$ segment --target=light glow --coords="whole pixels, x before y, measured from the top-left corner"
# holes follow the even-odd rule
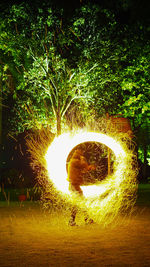
[[[112,138],[106,135],[101,133],[89,132],[81,132],[77,134],[72,136],[70,133],[66,133],[61,135],[60,136],[55,138],[55,139],[49,148],[46,154],[47,167],[49,174],[50,178],[53,182],[56,188],[60,191],[64,193],[70,194],[70,193],[69,189],[68,191],[69,183],[67,180],[67,176],[66,165],[67,158],[71,150],[76,146],[82,143],[91,141],[92,142],[98,142],[104,144],[110,148],[114,153],[116,157],[117,158],[122,157],[124,158],[126,154],[125,153],[122,147]],[[92,196],[96,196],[105,191],[105,188],[101,185],[91,185],[89,186],[82,186],[82,189],[86,197]],[[118,177],[117,183],[118,182],[119,183],[120,178]]]
[[[112,220],[123,206],[130,206],[132,200],[132,196],[136,190],[135,181],[136,171],[134,171],[131,165],[131,159],[133,154],[123,147],[121,143],[113,138],[105,134],[101,133],[89,132],[84,131],[80,131],[77,133],[65,133],[55,138],[51,145],[49,147],[45,156],[47,164],[47,169],[49,174],[49,178],[53,183],[54,186],[57,191],[61,192],[64,197],[68,197],[69,201],[76,204],[81,208],[87,211],[92,217],[96,221],[103,221],[107,219],[107,223]],[[82,143],[91,141],[101,143],[105,145],[111,149],[114,153],[116,157],[115,164],[115,168],[113,173],[104,180],[96,184],[85,186],[81,186],[82,190],[83,190],[84,198],[82,198],[74,194],[69,191],[69,183],[67,180],[66,162],[69,154],[73,148]],[[111,213],[111,215],[107,216]]]

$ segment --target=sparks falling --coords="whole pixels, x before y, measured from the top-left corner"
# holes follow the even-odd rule
[[[45,156],[46,162],[49,178],[52,182],[56,191],[57,192],[61,193],[62,198],[67,199],[71,203],[77,205],[81,210],[86,210],[93,219],[97,222],[103,223],[106,225],[114,220],[118,214],[118,213],[123,212],[133,206],[135,199],[135,193],[137,188],[136,184],[136,180],[137,170],[134,163],[135,161],[134,154],[131,148],[128,147],[125,141],[118,140],[113,137],[109,136],[105,134],[87,131],[82,130],[74,133],[65,133],[55,138],[51,144],[48,148]],[[84,198],[71,194],[69,190],[69,183],[67,179],[66,161],[71,150],[78,145],[87,142],[97,142],[106,145],[115,154],[115,158],[114,171],[111,175],[109,175],[102,181],[92,185],[82,186],[81,187],[83,191]]]

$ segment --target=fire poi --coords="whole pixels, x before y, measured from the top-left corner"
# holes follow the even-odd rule
[[[125,142],[120,142],[114,138],[102,133],[84,131],[80,131],[77,133],[65,133],[55,138],[51,145],[48,148],[46,155],[45,155],[49,177],[55,187],[56,191],[61,192],[63,198],[67,198],[72,204],[76,204],[80,209],[86,210],[89,215],[97,222],[102,222],[105,224],[107,224],[113,220],[119,212],[122,212],[133,206],[135,200],[136,184],[136,179],[137,169],[133,167],[134,162],[134,158],[132,150],[128,148]],[[101,181],[91,185],[81,186],[84,195],[84,199],[80,197],[75,194],[73,195],[69,190],[69,183],[67,180],[67,175],[66,162],[69,154],[72,149],[78,145],[87,142],[95,142],[103,144],[107,146],[115,155],[114,170],[112,174],[108,175],[105,179]]]

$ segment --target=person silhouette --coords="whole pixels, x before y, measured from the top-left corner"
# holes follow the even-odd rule
[[[86,159],[83,154],[83,151],[80,149],[76,149],[73,154],[69,162],[68,167],[68,173],[69,189],[72,193],[73,192],[81,197],[85,197],[83,196],[83,192],[80,186],[84,184],[84,182],[83,177],[86,172],[97,169],[96,168],[95,165],[88,164],[87,160]],[[73,205],[71,213],[71,217],[69,221],[69,225],[71,226],[75,226],[76,224],[75,220],[77,212],[77,207]],[[85,222],[88,223],[93,223],[93,220],[89,218],[86,212],[84,212],[85,214]]]

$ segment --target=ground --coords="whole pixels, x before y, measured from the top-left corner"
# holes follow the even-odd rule
[[[7,202],[0,202],[0,267],[45,266],[68,267],[81,266],[85,267],[108,266],[118,266],[122,267],[127,266],[139,267],[150,266],[150,206],[148,200],[146,203],[142,202],[143,197],[140,202],[136,204],[134,212],[130,217],[126,216],[124,219],[120,216],[115,223],[113,228],[108,225],[105,229],[100,225],[82,225],[78,227],[72,227],[68,226],[68,221],[69,215],[62,212],[44,211],[38,203],[34,202],[26,202],[22,203],[16,202],[11,202],[8,206]]]

